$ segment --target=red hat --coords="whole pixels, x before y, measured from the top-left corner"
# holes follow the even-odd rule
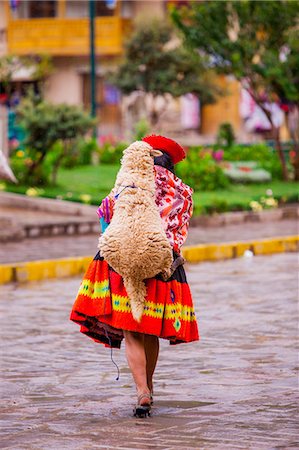
[[[174,164],[178,163],[186,157],[186,154],[183,148],[175,141],[169,138],[163,136],[157,135],[151,135],[143,138],[142,140],[152,146],[154,149],[163,151],[167,153],[171,157]]]

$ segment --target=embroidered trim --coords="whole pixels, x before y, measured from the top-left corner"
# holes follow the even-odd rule
[[[184,306],[180,304],[163,305],[163,303],[157,303],[146,300],[144,307],[144,315],[154,318],[161,319],[163,318],[167,320],[181,320],[190,322],[195,320],[195,316],[194,307]],[[112,294],[112,309],[118,312],[130,313],[131,309],[129,299],[128,297]]]
[[[110,294],[109,283],[108,279],[101,282],[93,282],[86,279],[84,279],[81,284],[79,289],[78,294],[89,296],[93,298],[102,298],[106,297]]]

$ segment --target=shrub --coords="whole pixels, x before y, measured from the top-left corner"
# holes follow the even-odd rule
[[[257,143],[249,145],[236,144],[230,147],[224,149],[224,154],[223,159],[227,161],[256,161],[259,168],[264,169],[270,172],[273,178],[278,179],[282,179],[282,173],[281,164],[277,153],[272,150],[267,144],[263,143]]]
[[[28,158],[24,160],[23,175],[22,181],[31,184],[40,185],[49,183],[49,177],[51,173],[52,182],[55,183],[57,171],[65,158],[72,156],[75,142],[79,136],[84,136],[95,124],[95,120],[92,118],[80,108],[72,105],[60,104],[55,105],[45,101],[40,98],[30,95],[24,98],[18,108],[18,115],[20,124],[26,132],[25,142],[24,143],[27,149]]]
[[[186,159],[177,165],[177,175],[180,177],[195,190],[212,191],[227,187],[229,185],[229,181],[220,166],[216,164],[212,156],[208,152],[203,154],[200,151],[197,146],[189,149]]]
[[[35,164],[35,161],[40,161],[41,157],[41,153],[33,148],[26,147],[23,149],[18,149],[12,153],[10,160],[10,164],[13,171],[18,181],[22,183],[30,185],[41,186],[47,183],[49,179],[51,172],[51,168],[52,166],[48,164],[44,158],[41,163]],[[34,167],[34,170],[31,169]]]
[[[105,142],[99,149],[100,161],[101,164],[115,164],[119,163],[124,151],[127,146],[127,144],[123,142],[118,142],[120,143],[113,144],[109,142]]]
[[[231,124],[229,123],[222,123],[219,128],[217,136],[217,145],[230,147],[234,144],[235,140],[235,136],[233,128]]]
[[[72,152],[64,158],[62,165],[64,167],[71,168],[80,165],[87,165],[91,164],[92,160],[92,154],[95,152],[99,152],[99,148],[95,139],[94,138],[88,139],[81,138],[74,142]]]
[[[142,138],[148,134],[150,130],[150,126],[148,122],[145,118],[143,118],[138,121],[134,127],[134,131],[135,135],[134,136],[134,140],[142,140]]]
[[[225,148],[224,155],[224,160],[235,161],[250,161],[263,162],[267,160],[271,156],[273,152],[272,152],[270,147],[263,143],[256,143],[249,145],[239,144],[235,144],[229,147]]]

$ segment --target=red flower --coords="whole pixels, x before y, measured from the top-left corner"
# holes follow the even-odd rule
[[[252,170],[252,168],[245,166],[240,166],[239,169],[240,170],[244,172],[251,172]]]

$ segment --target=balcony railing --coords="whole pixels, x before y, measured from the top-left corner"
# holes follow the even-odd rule
[[[69,18],[43,18],[41,19],[9,19],[7,28],[8,50],[11,54],[21,55],[37,53],[41,53],[57,56],[64,56],[89,55],[89,26],[88,19],[84,18],[77,19]],[[95,19],[95,38],[96,52],[105,55],[117,55],[122,53],[124,36],[128,31],[130,24],[128,20],[117,17],[99,17]]]

